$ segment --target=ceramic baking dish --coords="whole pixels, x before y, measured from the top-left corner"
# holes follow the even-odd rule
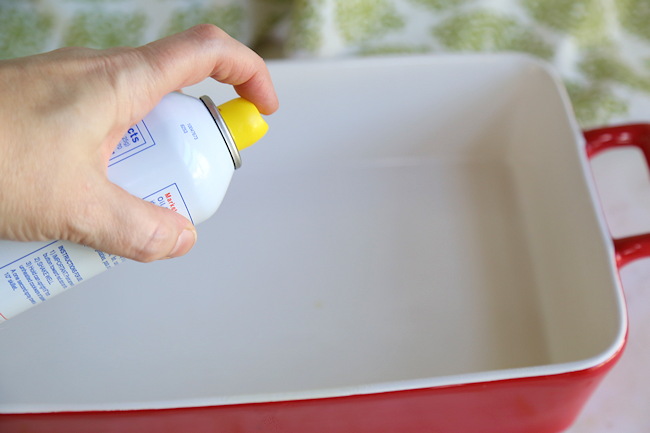
[[[425,56],[327,61],[289,61],[270,64],[283,107],[268,120],[272,127],[266,139],[242,154],[243,163],[218,214],[199,228],[199,245],[185,258],[145,265],[128,262],[4,324],[0,329],[0,430],[4,432],[330,432],[557,432],[567,427],[624,348],[628,328],[617,268],[648,251],[644,236],[612,242],[599,208],[587,157],[615,144],[638,144],[647,130],[641,125],[590,132],[588,146],[573,117],[566,95],[554,72],[538,61],[519,55],[484,56]],[[187,90],[193,95],[209,94],[217,101],[231,99],[231,90],[210,81]]]

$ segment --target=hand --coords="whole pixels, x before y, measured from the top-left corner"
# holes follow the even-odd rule
[[[271,114],[278,108],[278,101],[267,69],[262,59],[252,51],[213,25],[202,25],[138,48],[117,48],[105,50],[66,48],[35,56],[0,61],[0,238],[21,241],[67,240],[143,262],[183,255],[191,249],[196,240],[196,231],[187,219],[176,213],[135,197],[110,182],[106,175],[109,157],[126,130],[145,116],[168,93],[210,77],[234,87],[238,94],[254,103],[263,114]]]

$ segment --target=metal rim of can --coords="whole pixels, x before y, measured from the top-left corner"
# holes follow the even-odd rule
[[[217,107],[209,96],[205,95],[199,98],[208,110],[215,122],[223,137],[233,161],[234,167],[236,169],[240,168],[242,164],[240,154],[228,127],[220,113]]]

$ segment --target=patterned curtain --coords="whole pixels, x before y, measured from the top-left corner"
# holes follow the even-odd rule
[[[460,52],[496,52],[511,51],[527,53],[550,62],[562,75],[581,126],[588,127],[609,123],[613,119],[624,118],[631,106],[639,101],[650,103],[650,0],[103,0],[0,0],[0,59],[32,54],[64,46],[76,45],[101,48],[119,45],[139,45],[202,22],[214,23],[267,58],[329,57]]]

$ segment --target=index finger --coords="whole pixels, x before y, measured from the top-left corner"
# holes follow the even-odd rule
[[[155,93],[159,92],[161,97],[165,94],[186,86],[198,83],[207,77],[211,77],[223,83],[233,85],[237,93],[244,98],[254,103],[262,114],[271,114],[278,109],[278,101],[269,72],[262,58],[249,48],[233,38],[216,26],[203,24],[191,28],[185,31],[153,42],[138,48],[141,55],[152,68],[156,78],[150,82],[155,86]]]

